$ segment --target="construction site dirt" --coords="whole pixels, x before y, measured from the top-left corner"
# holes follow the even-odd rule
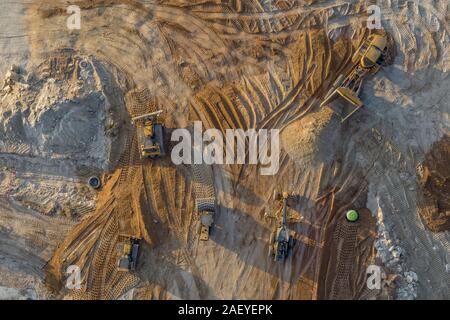
[[[338,299],[450,299],[450,217],[449,60],[448,6],[446,0],[426,2],[374,1],[382,10],[382,28],[367,28],[369,1],[201,1],[75,0],[70,4],[80,9],[80,28],[71,30],[66,1],[44,0],[1,4],[0,75],[4,80],[0,93],[0,299],[264,299],[295,300]],[[272,175],[261,175],[261,164],[174,164],[171,157],[175,143],[171,134],[178,129],[194,130],[194,122],[200,120],[205,130],[216,129],[225,136],[226,130],[280,130],[279,170]],[[344,122],[328,104],[322,105],[340,77],[350,75],[364,57],[367,39],[376,34],[387,44],[378,57],[355,90],[364,104]],[[276,238],[284,226],[289,232],[285,242]],[[379,270],[379,282],[371,286],[372,270]]]

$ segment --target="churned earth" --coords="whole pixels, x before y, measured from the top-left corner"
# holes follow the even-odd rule
[[[0,98],[0,299],[349,299],[449,299],[450,257],[448,215],[449,52],[448,13],[447,1],[240,1],[136,1],[130,0],[72,1],[81,8],[81,30],[68,30],[66,1],[1,2],[0,75],[2,79]],[[280,170],[274,176],[262,176],[258,165],[175,166],[169,157],[153,160],[140,160],[135,129],[129,118],[162,109],[169,134],[178,127],[192,128],[193,121],[200,120],[205,128],[228,129],[280,129]],[[352,56],[364,39],[372,32],[389,34],[392,61],[364,83],[362,96],[365,106],[344,124],[320,102],[338,75],[345,73]],[[272,199],[274,189],[294,193],[289,203],[288,226],[297,241],[292,254],[284,263],[274,263],[268,255],[270,233],[278,226],[279,204]],[[136,273],[117,272],[117,246],[121,233],[143,238]],[[195,202],[203,194],[216,198],[215,226],[208,242],[199,241],[199,217]],[[383,30],[370,30],[365,27],[370,3],[381,7]],[[380,266],[383,276],[381,288],[372,290],[366,285],[368,266]],[[80,266],[82,283],[77,291],[65,287],[68,266]],[[101,177],[104,185],[98,192],[87,187],[87,179],[94,174]],[[345,221],[345,212],[355,208],[361,215],[356,224]]]

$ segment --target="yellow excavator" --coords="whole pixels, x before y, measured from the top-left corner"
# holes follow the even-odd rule
[[[281,212],[281,220],[279,225],[277,229],[271,234],[269,242],[269,255],[277,262],[284,262],[291,254],[296,241],[287,227],[287,214],[288,200],[291,196],[288,192],[284,192],[280,193],[275,189],[273,197],[275,201],[281,201],[282,205]]]
[[[328,92],[320,106],[328,106],[337,114],[341,117],[342,122],[344,122],[364,105],[359,96],[363,81],[367,76],[375,74],[383,64],[386,56],[387,48],[387,37],[382,35],[372,34],[366,39],[352,58],[354,65],[347,77],[341,75],[337,78],[332,87]]]

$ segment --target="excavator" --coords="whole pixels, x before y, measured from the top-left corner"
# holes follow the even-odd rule
[[[283,262],[290,255],[295,244],[295,240],[289,232],[287,226],[287,209],[289,196],[290,196],[288,192],[284,192],[281,194],[276,191],[274,193],[274,199],[282,202],[282,210],[281,221],[280,225],[275,232],[271,234],[269,246],[269,256],[272,256],[275,262]]]
[[[159,117],[163,110],[159,110],[159,111],[142,115],[137,117],[132,118],[132,122],[137,124],[137,135],[139,143],[140,154],[142,159],[146,158],[150,158],[152,159],[166,155],[165,154],[165,147],[164,143],[165,139],[165,130],[163,122]]]
[[[353,67],[346,78],[344,75],[339,75],[332,87],[328,92],[320,107],[327,106],[335,113],[341,117],[343,123],[364,105],[359,96],[361,89],[363,80],[367,77],[376,73],[384,63],[387,51],[387,37],[382,35],[372,34],[364,41],[352,58]]]

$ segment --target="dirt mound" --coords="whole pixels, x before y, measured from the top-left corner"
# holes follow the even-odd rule
[[[330,109],[324,107],[322,110],[308,115],[288,125],[281,133],[281,142],[284,149],[293,160],[298,164],[306,164],[311,162],[324,163],[329,164],[332,160],[334,155],[335,149],[333,141],[340,141],[340,126],[339,121]]]
[[[425,224],[431,231],[440,232],[450,230],[450,136],[446,134],[439,142],[435,143],[430,151],[427,155],[423,164],[418,167],[418,173],[420,177],[420,182],[423,189],[424,201],[420,213]]]
[[[71,159],[77,161],[79,165],[100,168],[106,168],[108,164],[111,142],[106,131],[109,103],[98,79],[93,61],[67,56],[62,60],[60,55],[46,61],[39,69],[38,74],[28,73],[13,66],[5,79],[0,106],[0,151],[5,153],[24,154],[31,156],[55,159]]]
[[[80,216],[92,210],[95,206],[95,193],[85,185],[89,175],[98,174],[109,169],[114,160],[117,147],[117,133],[122,122],[119,114],[120,102],[111,92],[115,90],[110,74],[105,71],[101,63],[93,59],[77,55],[74,51],[65,49],[49,54],[48,58],[29,71],[13,65],[7,73],[0,91],[0,167],[7,167],[0,175],[0,192],[21,205],[46,215],[63,215],[71,218]]]
[[[0,112],[5,133],[0,152],[0,178],[0,195],[4,193],[10,212],[0,207],[0,243],[9,244],[0,247],[0,287],[25,289],[37,286],[13,281],[35,270],[41,284],[45,262],[48,287],[61,286],[61,295],[76,299],[116,299],[132,293],[130,298],[185,299],[259,299],[374,298],[365,285],[367,264],[374,263],[374,242],[383,266],[395,259],[406,285],[397,286],[399,298],[448,297],[445,274],[448,254],[431,238],[442,236],[416,227],[416,191],[410,179],[422,154],[448,127],[445,103],[448,41],[445,20],[414,1],[405,6],[390,1],[383,6],[383,27],[393,35],[398,54],[387,62],[395,63],[365,82],[361,97],[366,105],[341,130],[339,120],[326,108],[316,111],[321,99],[339,74],[345,74],[353,54],[370,31],[364,28],[368,14],[366,1],[309,0],[305,5],[295,1],[220,1],[214,2],[174,0],[152,2],[128,0],[75,1],[81,10],[81,31],[67,31],[67,1],[44,0],[27,2],[27,12],[15,13],[8,6],[4,11],[14,15],[17,25],[6,18],[0,52],[5,61],[34,67],[44,60],[33,76],[13,67],[4,88],[5,112]],[[174,166],[169,159],[140,160],[134,126],[124,119],[163,108],[168,128],[184,127],[193,120],[202,120],[205,128],[284,129],[281,137],[284,150],[278,175],[263,177],[255,173],[256,166],[213,166],[217,213],[209,242],[199,241],[199,221],[195,204],[197,176],[185,166]],[[279,222],[266,214],[274,188],[294,191],[299,197],[293,205],[289,227],[298,241],[293,253],[283,265],[267,259],[270,234]],[[107,166],[116,171],[104,176],[103,186],[94,202],[97,208],[70,231],[59,227],[68,220],[42,216],[55,214],[51,201],[70,200],[62,206],[72,209],[80,202],[87,203],[88,195],[73,188],[91,170]],[[143,239],[135,275],[117,271],[117,247],[119,234],[133,234]],[[341,210],[370,207],[361,196],[369,183],[371,213],[376,214],[379,238],[374,241],[374,222],[367,211],[356,225],[340,219]],[[81,290],[71,292],[64,289],[68,265],[78,265],[82,271]],[[5,264],[16,270],[14,262],[21,255],[23,272],[4,274]],[[44,218],[49,222],[32,229],[23,229]],[[435,0],[435,10],[444,13],[444,2]],[[17,51],[22,51],[27,64],[19,58],[9,59]],[[13,98],[23,93],[26,99],[17,103]],[[17,201],[29,210],[16,210]],[[31,256],[22,254],[26,250],[37,252]],[[120,158],[116,167],[110,157]],[[42,231],[54,230],[58,237]],[[38,289],[35,297],[46,297]],[[141,291],[134,296],[131,287]]]

